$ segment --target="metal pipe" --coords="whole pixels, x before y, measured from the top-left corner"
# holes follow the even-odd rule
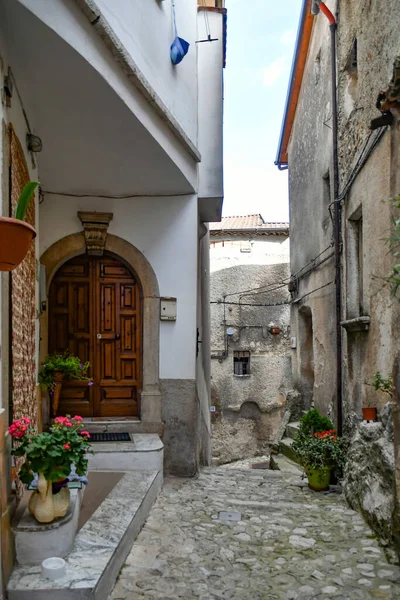
[[[339,198],[339,177],[338,154],[338,121],[337,96],[336,36],[337,26],[335,17],[325,4],[324,2],[320,2],[319,7],[322,13],[328,18],[330,26],[331,44],[331,83],[332,105],[332,133],[333,155],[333,182],[334,204],[334,237],[335,259],[335,282],[336,342],[336,377],[337,413],[337,426],[338,434],[341,435],[343,430],[342,365],[342,327],[341,329],[342,301],[341,262],[341,204]]]

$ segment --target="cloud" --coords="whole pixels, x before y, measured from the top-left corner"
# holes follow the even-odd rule
[[[287,56],[282,56],[277,59],[271,63],[264,69],[263,78],[263,82],[265,87],[273,86],[277,82],[287,69]]]
[[[285,46],[287,46],[291,47],[294,45],[296,38],[296,32],[294,29],[290,29],[283,32],[280,38],[280,42]]]

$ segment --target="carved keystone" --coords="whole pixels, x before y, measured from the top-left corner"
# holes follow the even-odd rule
[[[82,223],[84,229],[84,233],[87,252],[90,255],[102,256],[105,248],[109,223],[113,218],[113,213],[91,212],[77,212],[78,216]]]

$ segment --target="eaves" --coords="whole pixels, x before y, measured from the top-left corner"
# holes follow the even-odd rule
[[[201,162],[201,155],[195,144],[192,142],[171,112],[163,102],[141,71],[136,63],[114,31],[94,0],[74,0],[102,39],[107,47],[126,75],[153,108],[161,119],[168,127],[181,144],[196,162]]]
[[[300,19],[290,77],[280,136],[275,164],[280,169],[285,169],[288,165],[288,146],[294,121],[304,73],[311,37],[314,18],[310,11],[311,5],[311,0],[303,0],[303,4]]]

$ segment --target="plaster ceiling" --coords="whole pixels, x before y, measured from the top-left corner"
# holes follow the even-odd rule
[[[33,133],[39,135],[43,143],[43,151],[38,155],[40,176],[43,190],[77,193],[94,193],[115,195],[134,194],[162,194],[191,193],[193,190],[181,171],[115,92],[91,65],[67,43],[28,10],[18,3],[0,0],[0,36],[6,43],[6,67],[10,64],[23,100]]]

